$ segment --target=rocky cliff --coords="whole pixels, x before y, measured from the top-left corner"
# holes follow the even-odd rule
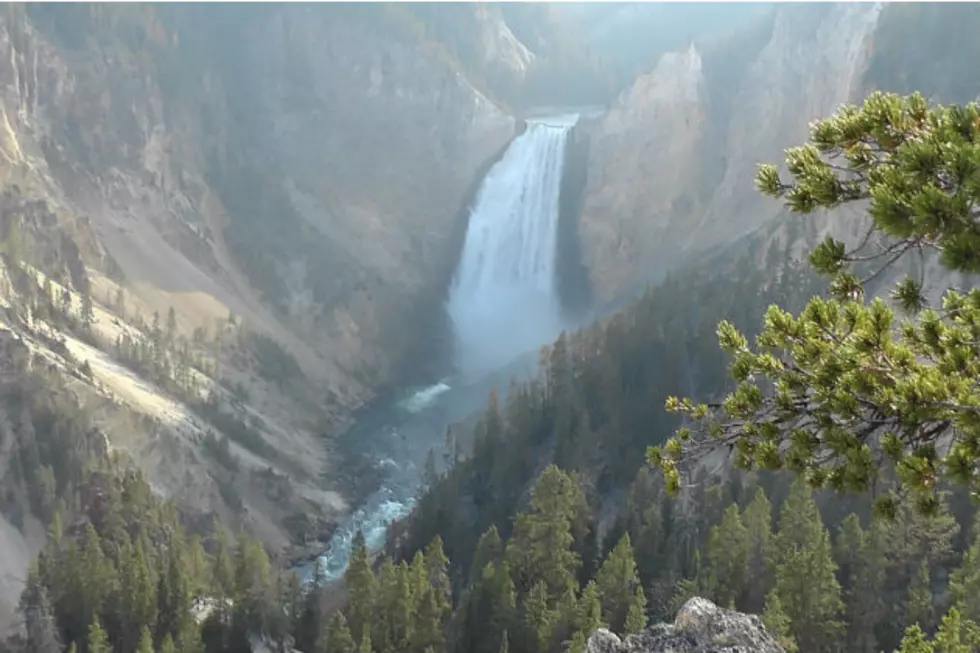
[[[190,509],[249,527],[274,547],[325,537],[332,519],[346,509],[342,488],[323,481],[336,476],[323,439],[348,424],[350,414],[427,353],[425,334],[438,325],[436,308],[455,262],[462,225],[459,215],[478,172],[513,137],[514,120],[472,85],[448,51],[381,6],[310,6],[98,5],[10,5],[0,12],[0,328],[65,379],[73,405],[93,417],[111,449],[127,453],[145,470],[154,488]],[[28,559],[43,539],[43,525],[24,513],[21,489],[7,486],[0,524],[0,603],[13,604]],[[495,25],[484,38],[503,40],[496,52],[510,53],[512,35]],[[9,447],[0,446],[0,479],[13,464]],[[0,433],[0,445],[17,443],[17,432]]]
[[[593,633],[588,642],[587,653],[784,653],[784,649],[772,635],[768,633],[758,617],[720,608],[706,599],[695,597],[686,602],[677,614],[673,624],[658,624],[638,634],[628,636],[623,640],[607,630],[603,629]]]
[[[738,239],[783,214],[780,205],[759,196],[752,185],[757,163],[783,161],[783,150],[806,139],[810,120],[831,114],[839,104],[860,99],[880,4],[813,6],[782,6],[724,41],[700,45],[696,43],[682,51],[664,55],[650,73],[640,77],[603,118],[588,126],[592,147],[587,189],[580,220],[580,237],[594,292],[601,301],[626,293],[697,252]]]

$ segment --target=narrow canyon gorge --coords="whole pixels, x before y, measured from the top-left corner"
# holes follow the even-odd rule
[[[6,5],[0,14],[0,351],[6,369],[60,379],[42,390],[92,421],[85,443],[102,458],[124,457],[191,520],[214,520],[251,533],[309,578],[319,564],[330,581],[343,577],[357,531],[374,551],[385,547],[391,524],[409,516],[435,467],[443,471],[473,439],[474,413],[538,371],[541,348],[620,309],[672,274],[693,268],[724,273],[734,258],[778,245],[797,257],[829,233],[852,242],[864,233],[864,217],[849,209],[834,210],[819,226],[795,224],[784,206],[760,196],[752,183],[759,163],[783,161],[783,151],[806,140],[810,123],[879,88],[907,92],[929,76],[931,99],[963,101],[962,76],[900,75],[915,53],[895,51],[904,18],[879,2],[742,6],[723,22],[695,16],[644,43],[646,20],[668,25],[653,8],[540,10],[483,3],[452,5],[441,14],[425,4]],[[30,560],[43,548],[64,480],[42,510],[32,496],[37,482],[5,473],[0,478],[0,629],[12,623]],[[12,468],[30,421],[27,408],[1,412],[0,469]],[[950,274],[931,261],[924,263],[933,286],[949,283]]]

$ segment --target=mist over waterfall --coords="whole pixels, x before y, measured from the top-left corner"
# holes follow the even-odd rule
[[[456,339],[456,365],[460,373],[471,378],[485,373],[554,338],[561,329],[561,314],[557,294],[556,265],[559,200],[567,137],[578,115],[528,120],[526,131],[515,140],[483,181],[471,213],[460,260],[449,295],[447,309],[453,323]]]

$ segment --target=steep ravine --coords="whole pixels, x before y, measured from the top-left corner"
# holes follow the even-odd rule
[[[20,338],[33,338],[32,329],[45,328],[66,339],[71,360],[37,342],[37,352],[67,373],[87,361],[94,376],[72,379],[79,403],[93,408],[110,447],[129,453],[156,489],[188,509],[250,528],[278,550],[295,538],[284,518],[307,514],[311,523],[329,522],[349,510],[338,484],[326,491],[323,478],[336,480],[338,461],[325,437],[343,431],[355,410],[406,373],[435,323],[461,238],[457,220],[473,181],[514,135],[515,120],[472,86],[445,52],[370,14],[342,6],[79,6],[10,6],[0,13],[0,191],[4,198],[0,237],[28,227],[40,271],[63,283],[77,312],[85,292],[92,296],[99,350],[50,325],[16,322],[13,312],[0,320]],[[149,340],[153,321],[166,325],[173,309],[176,339],[202,361],[192,374],[204,394],[214,389],[220,409],[239,420],[230,449],[241,465],[236,472],[225,469],[205,447],[206,434],[232,435],[231,422],[203,417],[191,397],[178,396],[126,366],[113,345],[123,336]],[[20,552],[0,571],[0,622],[12,605],[43,527],[28,520],[28,539],[0,520],[0,551]],[[50,262],[64,259],[87,270],[83,288]],[[5,287],[3,301],[15,307],[27,298]],[[0,469],[6,469],[9,457],[0,451]],[[29,217],[9,211],[12,201]]]

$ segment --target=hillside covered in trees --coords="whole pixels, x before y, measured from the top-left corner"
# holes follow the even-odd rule
[[[604,324],[560,338],[542,352],[539,377],[513,386],[505,402],[493,395],[473,434],[468,456],[451,443],[441,464],[430,458],[424,495],[412,515],[394,531],[386,553],[376,560],[358,536],[342,590],[315,575],[307,586],[247,535],[231,539],[220,525],[192,522],[154,496],[144,479],[94,451],[59,459],[63,446],[45,436],[22,457],[26,490],[48,518],[49,543],[33,567],[20,604],[25,630],[6,645],[22,651],[214,653],[290,647],[309,653],[359,653],[584,650],[588,635],[601,626],[626,634],[668,618],[692,595],[761,616],[790,652],[969,651],[980,645],[980,526],[970,488],[971,440],[975,385],[972,362],[977,356],[977,292],[947,295],[944,315],[925,309],[914,278],[901,284],[893,297],[913,315],[901,335],[910,346],[930,348],[915,365],[905,356],[909,388],[896,376],[862,379],[846,366],[871,355],[901,357],[883,302],[863,296],[863,279],[846,267],[858,257],[830,238],[804,264],[762,233],[733,254],[681,271]],[[780,183],[766,165],[760,171],[760,189],[787,197],[798,212],[870,195],[874,228],[898,242],[937,247],[946,266],[972,271],[972,199],[980,169],[975,136],[980,130],[980,107],[929,108],[921,97],[877,96],[814,127],[812,143],[787,155],[797,185]],[[760,437],[800,445],[800,432],[754,414],[770,391],[747,396],[747,371],[772,376],[781,411],[801,410],[781,397],[790,390],[824,393],[822,431],[846,462],[802,457],[791,448],[786,462],[738,443]],[[677,474],[694,436],[681,428],[677,442],[649,456],[667,475],[645,465],[646,447],[663,441],[682,423],[663,406],[677,392],[703,398],[724,397],[721,427],[707,433],[723,446],[732,432],[738,465],[731,467],[724,446]],[[886,408],[850,412],[837,387],[854,396],[891,400],[899,430],[881,439],[835,427],[840,418],[880,420]],[[799,329],[800,342],[785,355],[743,352],[750,337],[774,350],[776,329]],[[892,459],[877,463],[873,489],[853,469],[879,441]],[[829,348],[817,346],[827,312],[840,316],[847,334]],[[843,150],[855,177],[827,176],[818,156]],[[26,414],[38,426],[67,410],[26,403]],[[944,434],[952,438],[952,452],[937,458],[936,441]],[[802,379],[778,375],[810,369],[817,361],[827,367]],[[70,418],[78,433],[92,431],[84,413]],[[718,339],[735,353],[735,365],[718,347]],[[836,274],[830,285],[813,270]],[[691,406],[695,419],[710,412]]]

